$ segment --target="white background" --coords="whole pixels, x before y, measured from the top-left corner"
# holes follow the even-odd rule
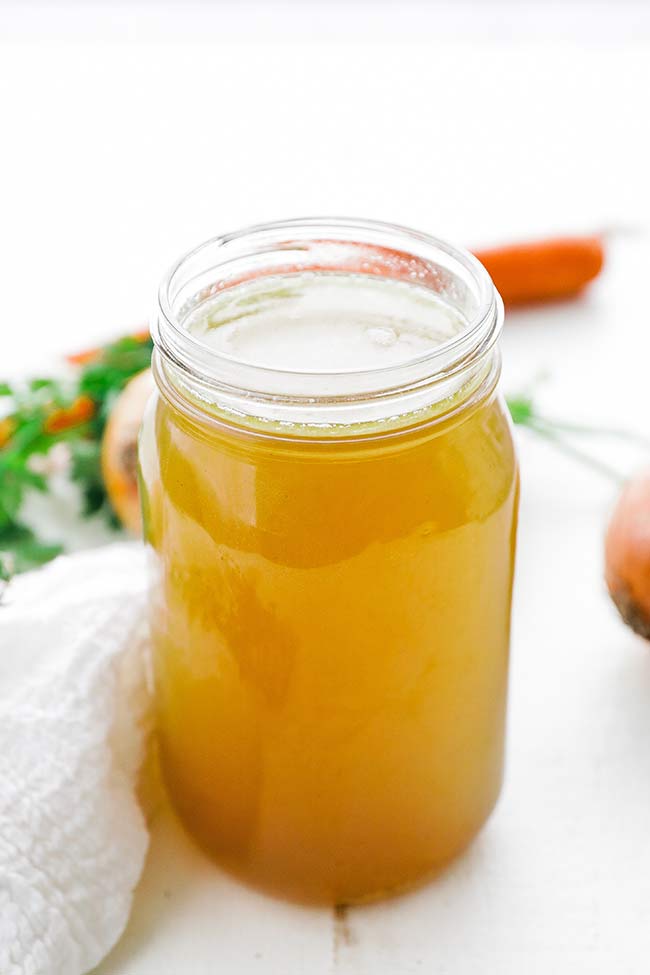
[[[554,232],[610,231],[610,262],[601,280],[577,303],[509,315],[504,342],[506,391],[517,391],[545,374],[536,391],[541,408],[556,416],[648,431],[650,212],[650,7],[643,3],[367,3],[0,3],[0,265],[2,269],[0,373],[33,371],[63,351],[80,348],[146,321],[162,271],[180,252],[208,236],[259,220],[318,213],[363,215],[399,221],[471,245]],[[164,975],[259,972],[265,975],[407,975],[646,973],[650,945],[650,652],[619,623],[602,585],[602,533],[616,487],[522,435],[523,500],[514,628],[508,782],[499,808],[474,848],[435,884],[409,897],[351,913],[347,938],[328,912],[298,910],[260,897],[225,879],[192,848],[165,811],[155,821],[151,859],[136,899],[131,927],[100,975]],[[602,456],[627,471],[645,458],[614,453],[605,444]]]

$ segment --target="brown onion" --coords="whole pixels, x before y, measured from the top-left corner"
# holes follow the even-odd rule
[[[611,596],[621,615],[634,631],[646,639],[650,639],[650,471],[645,471],[628,482],[622,491],[610,520],[605,539],[606,582]]]
[[[115,402],[105,429],[102,444],[102,473],[106,489],[113,508],[123,524],[135,534],[140,534],[142,525],[137,478],[137,439],[146,404],[154,387],[151,371],[147,369],[130,380]]]

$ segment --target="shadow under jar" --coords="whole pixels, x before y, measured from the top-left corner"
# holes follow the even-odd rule
[[[493,808],[501,786],[518,480],[509,420],[496,390],[500,369],[497,341],[503,318],[501,303],[485,270],[471,255],[423,234],[390,225],[354,220],[308,219],[261,226],[209,241],[178,261],[161,285],[154,325],[156,395],[147,410],[140,443],[143,514],[151,565],[150,603],[159,736],[163,771],[171,798],[188,830],[224,867],[253,884],[294,900],[331,903],[355,903],[411,887],[466,847]]]

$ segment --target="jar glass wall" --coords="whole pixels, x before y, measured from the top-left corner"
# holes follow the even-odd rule
[[[423,235],[387,225],[357,221],[298,221],[266,226],[209,242],[179,261],[162,284],[154,328],[157,395],[149,407],[141,437],[140,456],[145,533],[151,555],[151,619],[161,760],[170,795],[188,829],[220,863],[247,881],[300,901],[356,903],[410,886],[435,871],[467,845],[491,811],[501,785],[517,497],[517,472],[509,421],[497,392],[501,307],[487,274],[471,256]],[[394,298],[383,288],[400,288],[400,306],[429,320],[428,298],[456,315],[457,326],[428,346],[367,364],[344,358],[366,304],[383,317],[370,336],[375,343],[414,342],[412,329],[385,324],[385,304]],[[305,325],[308,295],[336,284],[337,318],[315,364],[282,369],[274,359],[285,321]],[[244,358],[218,328],[264,328],[261,355]],[[213,310],[225,299],[228,313]]]

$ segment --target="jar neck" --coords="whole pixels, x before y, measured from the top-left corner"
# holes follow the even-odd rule
[[[410,424],[409,418],[443,415],[460,408],[496,382],[500,360],[495,350],[503,319],[502,303],[483,267],[469,254],[431,237],[388,224],[354,220],[309,219],[264,225],[208,241],[178,261],[162,282],[152,330],[156,346],[155,373],[162,392],[193,412],[259,425],[320,431]],[[309,272],[333,272],[393,279],[429,289],[459,313],[466,325],[453,337],[421,355],[397,364],[365,369],[332,371],[310,371],[271,368],[230,357],[198,340],[186,327],[187,318],[220,293],[262,277]]]

